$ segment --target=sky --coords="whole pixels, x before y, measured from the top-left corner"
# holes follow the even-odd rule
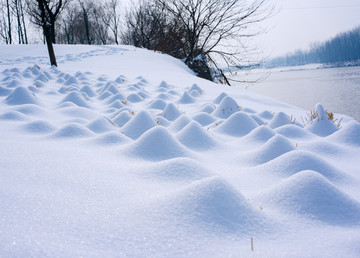
[[[335,36],[336,34],[350,30],[360,25],[360,0],[269,0],[269,3],[275,5],[277,13],[262,24],[268,32],[255,39],[261,49],[266,56],[271,57],[280,56],[298,49],[307,50],[312,42],[323,41]]]

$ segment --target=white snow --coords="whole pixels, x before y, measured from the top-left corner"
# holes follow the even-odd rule
[[[2,45],[0,52],[0,257],[7,257],[245,257],[360,257],[360,124],[351,118],[335,114],[336,122],[330,121],[324,107],[319,104],[314,108],[314,119],[309,119],[309,112],[239,88],[220,85],[198,78],[180,61],[165,55],[128,46],[55,46],[59,67],[49,67],[46,47],[41,45],[7,46]],[[255,243],[251,251],[251,237]]]

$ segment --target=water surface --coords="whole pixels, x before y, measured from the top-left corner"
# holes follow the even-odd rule
[[[249,79],[258,78],[266,73],[269,73],[268,78],[258,83],[235,84],[239,86],[246,87],[250,90],[302,108],[306,110],[312,110],[317,103],[321,103],[327,111],[339,114],[344,114],[352,117],[360,122],[360,67],[343,67],[339,68],[316,69],[304,70],[274,70],[276,69],[266,71],[262,70],[253,71],[242,75]]]

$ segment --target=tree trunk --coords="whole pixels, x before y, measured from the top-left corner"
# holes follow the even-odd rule
[[[51,19],[51,24],[49,30],[51,42],[54,44],[56,43],[55,30],[55,19]]]
[[[10,9],[9,0],[6,1],[7,5],[7,9],[8,21],[8,30],[9,44],[12,44],[12,37],[11,26],[11,22]]]
[[[53,65],[57,67],[57,64],[55,55],[51,38],[51,31],[50,26],[44,25],[43,30],[44,28],[44,33],[47,45],[51,65],[53,66]]]
[[[37,0],[40,13],[41,17],[43,30],[45,38],[47,45],[50,61],[51,65],[57,66],[56,58],[55,55],[51,38],[51,26],[46,19],[45,12],[45,7],[46,1],[44,0]]]
[[[28,40],[27,35],[26,27],[24,15],[23,4],[21,0],[19,0],[20,10],[21,17],[23,30],[24,32],[24,36],[25,42],[23,43],[28,44]]]

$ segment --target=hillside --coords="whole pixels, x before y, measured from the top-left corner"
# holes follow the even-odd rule
[[[359,172],[360,124],[351,118],[335,114],[333,123],[320,103],[314,108],[314,118],[310,119],[306,111],[239,88],[220,85],[195,77],[183,63],[169,56],[127,46],[55,46],[59,68],[49,68],[45,45],[0,46],[0,204],[0,257],[129,257],[360,257],[360,176]]]

